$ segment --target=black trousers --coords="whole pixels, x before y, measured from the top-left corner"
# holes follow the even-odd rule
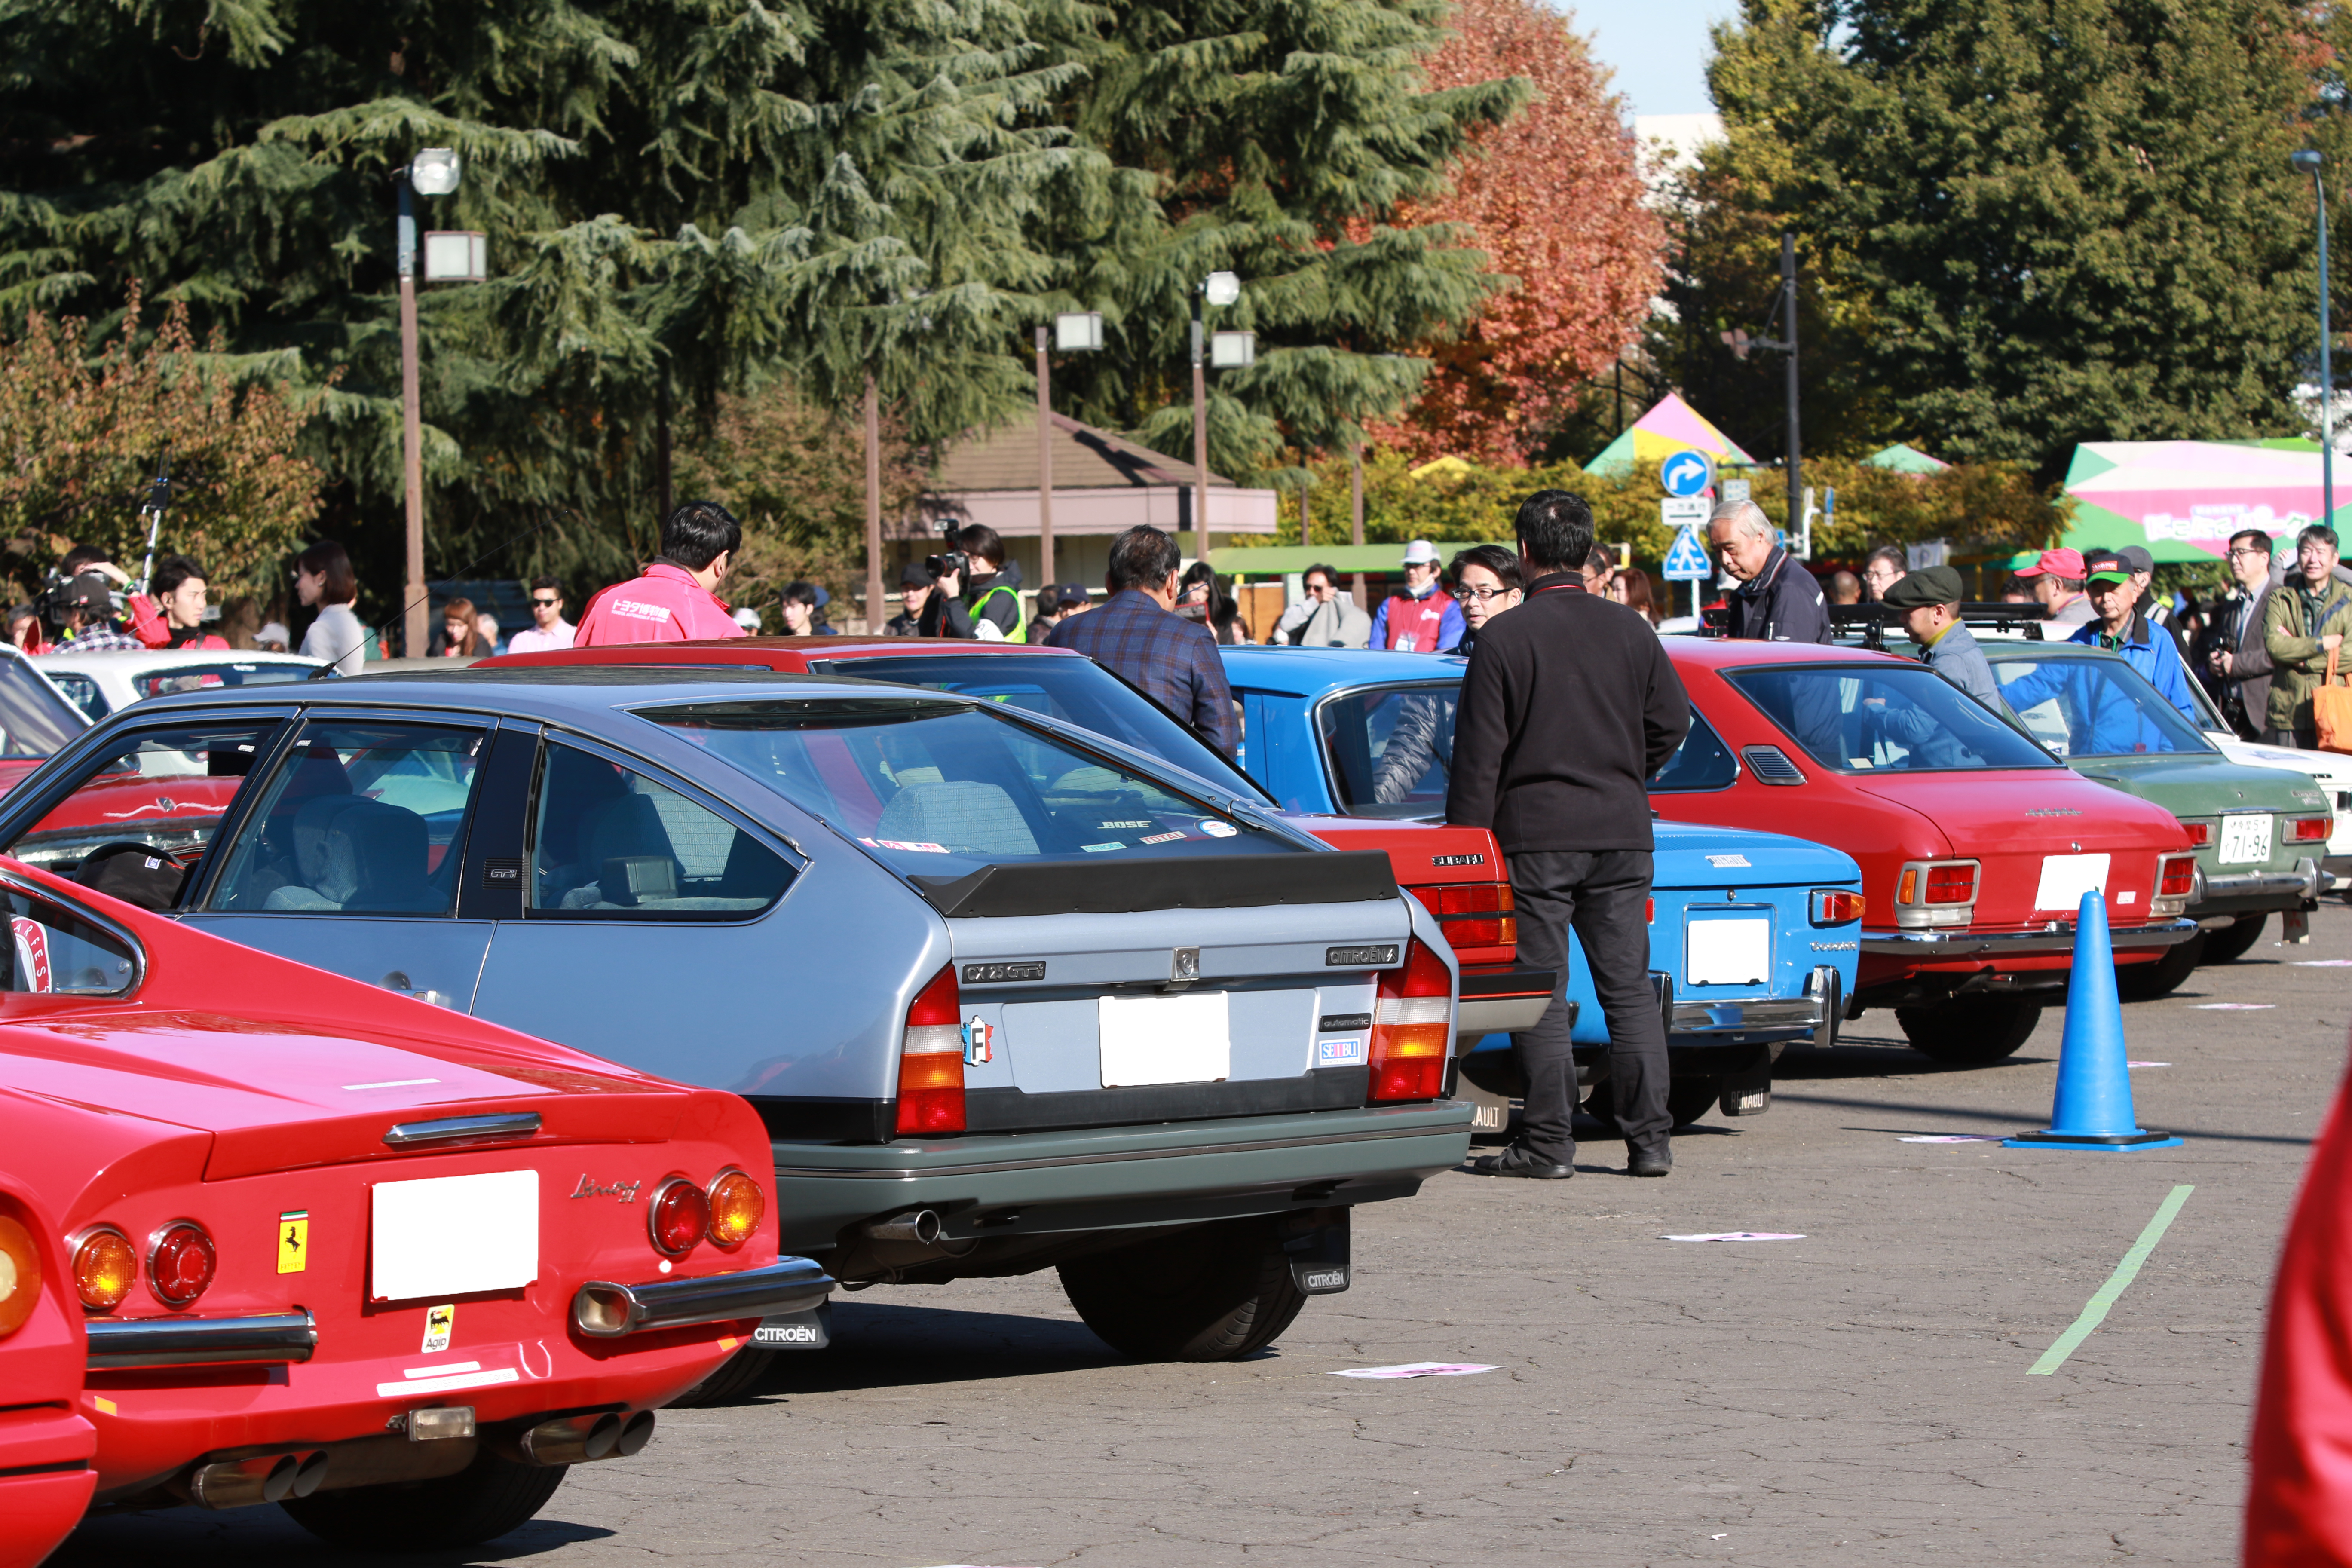
[[[1570,929],[1579,940],[1610,1032],[1608,1100],[1629,1149],[1645,1152],[1667,1150],[1672,1120],[1667,1109],[1669,1067],[1664,1026],[1648,975],[1649,938],[1646,908],[1653,879],[1653,856],[1647,851],[1619,850],[1594,852],[1528,852],[1507,857],[1517,909],[1519,960],[1529,966],[1554,968],[1559,978],[1550,1005],[1536,1026],[1513,1037],[1526,1087],[1520,1141],[1536,1156],[1570,1163],[1576,1152],[1570,1120],[1579,1098],[1567,1001]]]

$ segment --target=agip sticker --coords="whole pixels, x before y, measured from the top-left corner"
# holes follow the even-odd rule
[[[451,1343],[454,1323],[454,1304],[440,1304],[428,1309],[425,1333],[419,1353],[433,1353],[446,1351]]]

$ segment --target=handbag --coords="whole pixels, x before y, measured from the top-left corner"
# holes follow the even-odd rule
[[[2341,753],[2352,753],[2352,676],[2347,676],[2346,685],[2338,685],[2338,649],[2330,649],[2325,681],[2312,693],[2317,750]]]

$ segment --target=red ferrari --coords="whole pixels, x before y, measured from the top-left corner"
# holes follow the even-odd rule
[[[2073,961],[2074,919],[2085,890],[2104,892],[2117,964],[2147,963],[2197,932],[2185,910],[2196,867],[2185,830],[2168,811],[2074,773],[2019,728],[1993,715],[1922,664],[1881,653],[1796,644],[1670,637],[1665,645],[1693,701],[1694,727],[1680,751],[1652,784],[1653,807],[1665,818],[1794,833],[1844,850],[1861,865],[1867,904],[1850,1017],[1871,1006],[1892,1006],[1910,1043],[1939,1059],[1980,1063],[2013,1053],[2032,1032],[2044,1002],[2057,1000]]]
[[[344,1545],[415,1550],[466,1544],[502,1534],[540,1510],[572,1464],[635,1454],[651,1437],[655,1411],[725,1363],[765,1315],[812,1308],[832,1284],[807,1258],[779,1258],[765,1129],[733,1095],[680,1086],[221,941],[12,862],[0,865],[11,930],[0,952],[0,1121],[28,1192],[66,1232],[62,1254],[25,1252],[76,1297],[77,1322],[37,1308],[0,1347],[0,1373],[40,1402],[17,1433],[0,1416],[0,1539],[20,1527],[7,1445],[22,1436],[86,1501],[92,1488],[73,1433],[96,1428],[95,1494],[100,1506],[281,1506],[312,1532]],[[0,1244],[30,1226],[0,1196]]]
[[[85,1336],[54,1224],[30,1195],[32,1185],[13,1173],[0,1170],[0,1568],[31,1568],[46,1558],[79,1521],[90,1501],[96,1480],[94,1428],[77,1408],[84,1382]]]

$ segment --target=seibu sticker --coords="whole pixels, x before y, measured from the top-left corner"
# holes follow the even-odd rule
[[[1317,1044],[1317,1067],[1331,1067],[1363,1064],[1367,1059],[1366,1039],[1361,1037],[1318,1040]]]
[[[1230,823],[1213,819],[1206,819],[1200,824],[1200,831],[1205,835],[1215,837],[1228,837],[1237,836],[1239,829]]]

